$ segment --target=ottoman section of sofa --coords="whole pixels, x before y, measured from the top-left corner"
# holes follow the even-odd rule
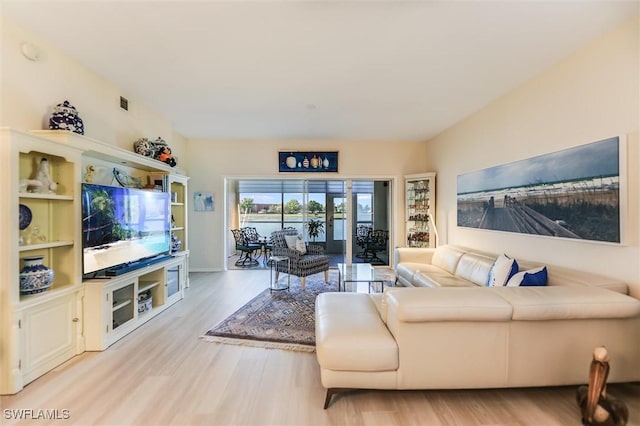
[[[393,371],[398,369],[398,348],[396,343],[381,317],[374,301],[368,294],[356,293],[321,293],[316,300],[315,323],[316,333],[316,353],[320,366],[325,369],[339,371],[359,371],[364,372]]]

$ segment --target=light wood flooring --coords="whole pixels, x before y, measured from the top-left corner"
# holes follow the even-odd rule
[[[314,354],[209,343],[198,339],[202,334],[266,287],[269,277],[267,270],[191,274],[191,286],[186,292],[186,298],[103,352],[85,352],[30,384],[17,395],[0,397],[0,424],[75,425],[579,425],[579,411],[574,401],[575,387],[498,390],[429,391],[355,391],[336,396],[328,410],[323,410],[325,391],[320,382],[318,365]],[[632,424],[640,425],[640,384],[609,385],[609,393],[628,402]],[[10,414],[16,409],[57,410],[61,418],[68,409],[69,419],[17,421]]]

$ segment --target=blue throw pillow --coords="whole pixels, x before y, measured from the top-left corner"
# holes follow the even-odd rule
[[[490,286],[504,286],[514,274],[518,272],[519,267],[515,259],[513,259],[504,254],[496,259],[489,273],[487,285]]]
[[[546,286],[548,279],[548,272],[546,266],[537,268],[526,271],[519,272],[512,277],[507,283],[506,286]]]

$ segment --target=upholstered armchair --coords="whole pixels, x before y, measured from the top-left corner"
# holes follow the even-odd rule
[[[273,256],[287,256],[290,260],[290,270],[287,270],[287,264],[284,262],[276,262],[274,266],[276,273],[276,280],[280,272],[291,274],[300,278],[301,285],[301,289],[305,290],[306,277],[313,274],[324,272],[324,281],[328,282],[329,257],[324,254],[324,249],[320,246],[305,244],[305,255],[295,248],[289,248],[285,236],[298,236],[298,231],[294,228],[286,228],[282,230],[273,232],[272,235],[273,248],[272,252]]]

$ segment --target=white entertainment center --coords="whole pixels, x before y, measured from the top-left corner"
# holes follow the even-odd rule
[[[7,198],[0,205],[0,219],[5,226],[0,228],[0,337],[0,394],[18,393],[25,385],[81,352],[104,349],[183,298],[188,282],[188,228],[187,219],[188,175],[161,162],[121,148],[66,131],[21,131],[0,127],[0,150],[6,163],[0,170],[2,192]],[[143,182],[152,181],[160,177],[165,182],[164,191],[171,192],[171,231],[182,243],[178,250],[153,262],[112,277],[88,278],[82,274],[81,186],[89,166],[121,171]],[[43,263],[54,270],[54,282],[48,290],[32,294],[20,291],[20,273],[26,257],[43,257]],[[25,181],[32,179],[42,158],[47,159],[52,179],[58,186],[52,191],[32,192],[25,190]],[[30,224],[24,229],[22,214],[28,211]]]

